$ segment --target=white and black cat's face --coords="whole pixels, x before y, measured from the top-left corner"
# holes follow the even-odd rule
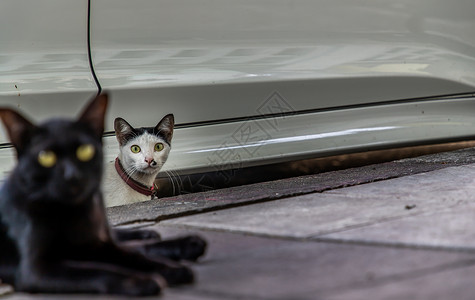
[[[119,157],[123,167],[129,175],[135,174],[139,176],[142,175],[156,175],[167,160],[171,147],[171,141],[173,134],[174,118],[172,114],[168,114],[154,127],[150,127],[134,128],[122,118],[116,118],[114,124],[117,139],[120,146],[120,152]]]

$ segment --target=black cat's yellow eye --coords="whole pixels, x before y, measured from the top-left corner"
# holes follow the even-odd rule
[[[130,148],[133,153],[138,153],[142,150],[141,149],[138,145],[132,145],[131,148]]]
[[[95,149],[93,145],[91,144],[83,144],[78,147],[76,151],[76,157],[77,157],[79,161],[85,162],[89,161],[94,157],[95,153]]]
[[[163,150],[164,146],[162,143],[157,143],[156,145],[155,143],[154,150],[158,152]]]
[[[50,168],[54,166],[56,164],[57,158],[56,154],[52,151],[48,150],[42,150],[44,151],[40,151],[37,158],[39,164],[44,167],[46,168]]]

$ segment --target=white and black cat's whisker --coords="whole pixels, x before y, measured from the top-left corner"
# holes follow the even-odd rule
[[[173,174],[173,179],[176,184],[177,188],[176,189],[176,195],[180,195],[183,188],[183,183],[182,178],[179,174],[178,172],[175,172],[174,176]]]
[[[127,176],[127,180],[131,179],[134,174],[135,173],[137,172],[137,168],[136,167],[132,165],[133,166],[130,166],[126,168],[124,168],[124,171]]]
[[[173,195],[177,195],[180,194],[181,188],[179,187],[182,187],[183,183],[180,176],[179,176],[178,172],[171,170],[166,172],[172,184],[173,191]]]
[[[171,184],[172,191],[172,195],[175,195],[175,183],[171,174],[171,171],[165,171],[166,176],[168,177],[169,181]]]
[[[131,167],[126,170],[126,174],[128,175],[127,179],[130,180],[128,179],[132,178],[133,175],[138,172],[138,169],[134,166]]]
[[[181,194],[184,187],[184,184],[182,178],[179,174],[178,172],[174,172],[177,174],[174,174],[174,178],[178,188],[177,189],[177,193],[178,195]]]

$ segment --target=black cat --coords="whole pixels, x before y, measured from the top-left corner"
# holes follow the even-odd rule
[[[157,240],[158,235],[151,231],[110,230],[106,217],[100,187],[103,165],[102,144],[101,140],[104,128],[104,118],[108,101],[107,95],[103,94],[93,99],[77,120],[54,119],[36,126],[18,113],[8,108],[0,109],[0,117],[17,152],[18,163],[0,191],[0,277],[2,281],[11,284],[18,291],[64,293],[101,293],[131,295],[153,295],[159,293],[164,284],[179,284],[193,282],[193,274],[190,269],[168,258],[195,260],[204,253],[206,244],[200,237],[192,236],[161,242]],[[144,239],[143,243],[126,244],[122,242],[131,239]]]

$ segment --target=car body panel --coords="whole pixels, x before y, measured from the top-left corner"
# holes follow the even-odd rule
[[[112,91],[119,108],[112,108],[115,114],[127,114],[132,122],[140,122],[142,117],[129,113],[137,106],[145,108],[156,102],[156,112],[175,112],[179,123],[198,122],[257,115],[256,109],[274,92],[280,93],[291,107],[297,111],[384,101],[474,92],[475,88],[475,39],[473,35],[475,27],[474,3],[464,0],[450,2],[428,0],[418,1],[352,1],[348,0],[330,1],[288,0],[234,1],[190,0],[134,1],[98,0],[92,4],[92,54],[95,70],[103,88]]]
[[[95,83],[89,66],[87,36],[87,23],[88,7],[86,1],[67,0],[63,1],[53,0],[38,1],[16,0],[7,0],[0,2],[0,104],[20,108],[34,119],[39,120],[54,116],[70,114],[77,111],[83,104],[86,99],[97,93],[97,87]],[[3,134],[0,138],[0,144],[8,141]]]
[[[92,56],[96,73],[103,88],[112,92],[112,114],[124,117],[133,124],[154,124],[148,117],[155,114],[157,120],[166,113],[173,112],[179,125],[174,137],[172,153],[164,169],[182,173],[218,170],[354,151],[471,137],[473,125],[471,117],[473,94],[475,88],[475,3],[465,0],[451,2],[427,0],[411,1],[297,0],[226,1],[199,0],[125,1],[99,0],[92,3],[91,38]],[[442,95],[463,95],[458,99],[436,97]],[[421,98],[420,104],[406,100]]]
[[[163,170],[181,174],[226,170],[279,162],[379,149],[444,142],[456,140],[474,139],[475,119],[473,115],[475,108],[475,100],[471,97],[466,98],[442,99],[426,101],[413,101],[356,108],[331,110],[290,116],[276,116],[272,118],[254,119],[219,124],[178,129],[174,136],[172,150]],[[113,142],[109,149],[117,149]],[[112,161],[114,157],[110,156],[108,161]]]
[[[368,0],[220,0],[144,0],[46,1],[34,4],[21,0],[1,2],[0,25],[14,24],[19,28],[12,31],[0,30],[0,103],[18,107],[38,121],[51,116],[72,116],[101,88],[112,96],[106,124],[105,148],[106,162],[112,162],[119,150],[113,134],[113,119],[119,115],[135,126],[154,126],[166,113],[173,113],[177,122],[170,157],[163,171],[183,173],[213,171],[357,151],[472,138],[475,89],[475,3],[469,0],[372,1]],[[1,171],[12,166],[12,149],[6,146],[0,152]],[[27,14],[18,19],[27,6]],[[91,20],[88,24],[88,3]],[[88,54],[89,49],[91,53],[91,69]],[[88,46],[88,26],[91,39]],[[94,75],[100,86],[96,86]]]

